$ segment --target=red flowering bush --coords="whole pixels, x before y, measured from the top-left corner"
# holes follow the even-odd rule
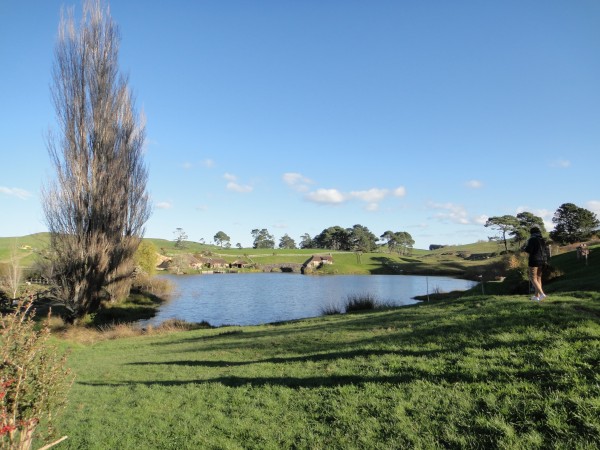
[[[56,348],[48,343],[50,332],[46,321],[38,331],[33,320],[32,300],[18,305],[14,312],[0,317],[0,343],[1,347],[0,372],[0,449],[30,449],[34,434],[41,422],[45,427],[44,433],[39,433],[42,440],[49,440],[52,434],[52,418],[66,403],[67,393],[74,379],[66,365],[66,355],[59,355]]]

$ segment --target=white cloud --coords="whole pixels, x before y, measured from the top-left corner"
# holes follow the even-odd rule
[[[299,192],[306,192],[310,189],[308,185],[315,183],[312,180],[306,177],[299,173],[289,172],[288,173],[284,173],[282,177],[284,182],[293,189]]]
[[[529,212],[543,219],[546,224],[551,223],[551,220],[554,215],[554,212],[546,209],[533,209],[527,206],[520,206],[516,209],[516,213]]]
[[[25,200],[30,197],[33,195],[29,192],[23,189],[17,188],[10,188],[2,186],[0,186],[0,193],[6,194],[7,195],[12,196]]]
[[[237,182],[237,176],[229,173],[225,173],[223,177],[229,182],[226,185],[226,189],[230,191],[241,193],[247,193],[252,191],[253,187],[249,185],[242,185]]]
[[[350,197],[357,198],[363,201],[371,203],[378,202],[384,199],[387,195],[389,191],[386,189],[373,188],[365,191],[354,191],[350,192]]]
[[[432,209],[441,210],[443,211],[438,213],[433,217],[442,220],[465,225],[470,223],[467,212],[463,206],[450,203],[438,204],[440,203],[430,203],[429,205]]]
[[[184,162],[182,165],[183,169],[188,170],[192,168],[194,166],[189,162]]]
[[[227,190],[234,191],[232,192],[245,193],[253,191],[253,187],[248,185],[242,185],[232,181],[229,181],[226,186]]]
[[[472,220],[477,224],[482,225],[486,225],[485,224],[489,218],[489,216],[485,215],[480,215],[476,217]]]
[[[483,187],[483,183],[479,180],[469,180],[466,184],[467,187],[473,189],[479,189]]]
[[[550,164],[551,167],[562,169],[570,167],[571,163],[569,160],[562,159],[559,159],[552,161]]]
[[[600,216],[600,200],[591,200],[586,203],[586,208],[593,212],[598,216]]]
[[[215,166],[215,164],[214,160],[208,158],[208,159],[203,160],[201,163],[204,167],[209,168],[211,168]]]
[[[158,209],[168,209],[172,208],[172,204],[170,202],[164,201],[162,202],[157,202],[154,206]]]
[[[367,190],[355,191],[351,191],[347,193],[342,192],[337,189],[320,189],[306,194],[305,198],[310,201],[317,203],[338,205],[350,200],[359,200],[367,203],[364,210],[371,211],[375,211],[379,209],[379,203],[391,195],[398,197],[403,197],[406,193],[405,187],[398,187],[392,191],[384,188],[372,188]],[[287,183],[292,185],[303,176],[299,174],[291,174],[284,174],[284,179]]]
[[[399,186],[393,191],[393,195],[396,197],[404,197],[406,194],[406,188],[403,186]]]
[[[315,191],[305,195],[307,199],[316,203],[333,204],[340,204],[344,202],[346,198],[343,193],[336,189],[319,189]]]

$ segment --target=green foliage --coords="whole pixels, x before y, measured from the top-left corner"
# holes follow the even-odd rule
[[[415,242],[410,233],[406,232],[393,232],[388,230],[379,237],[387,242],[386,244],[390,252],[396,251],[401,254],[406,255],[410,254],[412,249]]]
[[[339,226],[333,226],[324,230],[311,241],[310,246],[323,249],[340,251],[352,251],[371,252],[375,250],[377,246],[377,238],[367,227],[357,224],[350,228],[343,228]],[[305,238],[305,246],[309,244]]]
[[[225,244],[229,243],[230,242],[230,238],[227,234],[222,231],[218,231],[213,238],[215,243],[221,247]]]
[[[475,295],[461,299],[345,315],[335,315],[275,325],[218,328],[100,342],[74,348],[70,361],[80,381],[73,387],[70,406],[58,425],[60,433],[70,436],[60,448],[101,448],[138,449],[142,440],[145,448],[496,448],[535,449],[556,448],[598,448],[600,442],[599,388],[597,366],[600,356],[600,293],[584,291],[577,296],[551,295],[545,303],[535,304],[523,296],[498,297]]]
[[[572,203],[566,203],[561,205],[555,214],[552,220],[555,225],[554,230],[550,233],[550,237],[557,242],[562,243],[572,243],[590,239],[594,232],[600,225],[600,221],[597,219],[596,214],[584,208],[581,208]]]
[[[134,256],[134,260],[137,266],[139,266],[145,274],[152,275],[156,272],[156,267],[158,259],[158,254],[156,246],[150,241],[142,240]]]
[[[542,218],[533,214],[529,212],[521,212],[516,215],[517,223],[513,230],[511,230],[509,234],[517,241],[519,247],[521,246],[521,242],[526,241],[530,234],[530,229],[535,226],[539,228],[543,235],[547,234],[546,233],[545,226]]]
[[[359,311],[372,310],[377,307],[377,299],[372,295],[368,293],[361,294],[356,294],[348,295],[345,304],[345,312],[347,313]]]
[[[379,309],[396,307],[393,303],[379,299],[369,293],[361,293],[359,294],[354,294],[348,295],[344,305],[344,309],[346,313]]]
[[[254,240],[253,243],[253,248],[258,249],[274,249],[275,245],[274,236],[269,233],[267,229],[253,229],[251,233]]]
[[[300,248],[302,249],[306,249],[313,248],[315,245],[312,238],[311,237],[308,233],[306,233],[301,236]]]
[[[32,318],[31,303],[19,304],[13,313],[3,315],[0,319],[0,340],[2,351],[0,366],[0,445],[2,449],[30,448],[33,436],[38,430],[38,424],[42,424],[47,428],[40,433],[42,440],[48,440],[52,435],[55,416],[65,406],[67,394],[73,379],[70,370],[66,368],[66,359],[64,355],[60,355],[56,348],[49,344],[50,332],[46,322],[38,332]]]
[[[519,227],[519,223],[516,217],[509,215],[491,217],[485,222],[485,227],[491,227],[494,229],[498,230],[505,247],[505,251],[508,251],[508,247],[507,236],[514,232]]]
[[[294,240],[287,234],[285,234],[280,240],[279,244],[279,248],[282,249],[296,249],[296,244]]]

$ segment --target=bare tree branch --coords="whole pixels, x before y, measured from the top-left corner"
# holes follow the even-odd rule
[[[133,267],[130,262],[144,232],[144,226],[151,212],[146,187],[148,175],[142,156],[146,128],[136,112],[126,78],[119,74],[118,65],[119,31],[110,16],[108,7],[103,8],[98,0],[89,0],[84,4],[83,17],[78,30],[75,25],[72,12],[62,15],[55,53],[52,93],[60,131],[48,136],[48,150],[57,174],[53,184],[43,190],[45,216],[51,235],[55,277],[63,298],[76,317],[97,309],[104,300],[128,292],[128,287],[114,291],[114,284],[126,280]]]

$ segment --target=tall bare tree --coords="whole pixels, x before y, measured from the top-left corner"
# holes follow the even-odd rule
[[[87,0],[84,5],[80,28],[75,25],[72,10],[61,18],[55,52],[52,92],[59,128],[59,133],[49,133],[48,150],[56,172],[56,180],[43,190],[45,215],[51,236],[51,247],[54,258],[54,272],[60,295],[76,318],[98,309],[105,300],[128,293],[130,273],[133,269],[132,258],[144,233],[144,225],[151,213],[146,188],[148,173],[142,157],[146,126],[135,110],[127,79],[118,72],[119,31],[110,16],[109,8],[102,5],[99,0]]]

